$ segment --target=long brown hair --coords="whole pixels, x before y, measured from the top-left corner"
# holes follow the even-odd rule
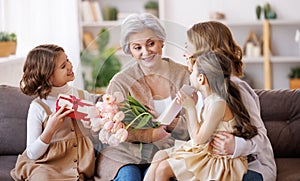
[[[196,58],[195,66],[197,70],[198,75],[203,73],[206,77],[209,85],[213,92],[217,94],[224,99],[233,113],[235,117],[237,124],[235,128],[234,135],[245,138],[245,139],[249,139],[257,135],[257,128],[250,123],[250,116],[245,106],[242,101],[239,89],[235,84],[235,83],[230,80],[231,71],[231,67],[230,60],[226,56],[222,54],[217,52],[210,51],[203,54]]]
[[[219,22],[215,21],[208,21],[204,22],[195,24],[187,31],[187,35],[190,42],[195,46],[196,50],[194,57],[198,56],[205,52],[210,51],[220,52],[225,55],[231,60],[231,64],[233,68],[233,74],[239,77],[243,76],[242,50],[238,44],[234,40],[231,32],[229,28],[225,25]]]
[[[61,52],[65,52],[63,48],[56,45],[50,44],[43,44],[45,45],[40,45],[31,50],[28,54],[25,62],[23,68],[23,74],[22,78],[20,82],[20,88],[23,93],[27,95],[34,96],[38,96],[41,98],[46,98],[49,94],[52,88],[52,83],[50,82],[50,78],[53,74],[55,69],[56,63],[55,65],[55,60]]]

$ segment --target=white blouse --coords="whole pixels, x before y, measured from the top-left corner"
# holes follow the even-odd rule
[[[171,96],[168,97],[164,99],[158,100],[153,100],[155,109],[158,114],[160,115],[168,106],[169,105],[170,105],[172,101]]]

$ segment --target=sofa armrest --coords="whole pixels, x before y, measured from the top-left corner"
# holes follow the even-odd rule
[[[33,99],[32,97],[27,96],[21,92],[19,88],[5,85],[0,85],[0,136],[1,134],[0,141],[0,155],[12,155],[21,153],[24,151],[26,144],[26,130],[27,124],[26,126],[27,115],[28,109],[30,104]]]

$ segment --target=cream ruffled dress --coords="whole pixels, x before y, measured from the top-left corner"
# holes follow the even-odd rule
[[[238,180],[242,180],[243,176],[247,171],[247,158],[243,157],[231,158],[231,156],[220,156],[212,154],[211,151],[212,148],[209,144],[209,142],[199,145],[195,145],[192,140],[187,142],[181,141],[176,141],[174,147],[167,150],[169,157],[168,161],[176,177],[179,181],[214,180],[234,181]],[[216,131],[226,131],[232,133],[233,129],[236,124],[235,118],[229,121],[221,121]],[[219,101],[225,101],[217,95],[213,94],[204,100],[204,108],[202,114],[203,116],[207,110],[214,102]]]

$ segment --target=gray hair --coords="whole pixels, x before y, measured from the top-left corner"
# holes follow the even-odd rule
[[[165,41],[166,37],[166,33],[164,28],[159,21],[159,19],[155,16],[149,13],[144,13],[140,14],[132,14],[127,17],[126,18],[123,22],[121,28],[121,36],[120,40],[121,46],[125,54],[130,54],[129,43],[129,36],[134,33],[138,33],[141,32],[146,29],[151,29],[156,35],[160,40]]]

